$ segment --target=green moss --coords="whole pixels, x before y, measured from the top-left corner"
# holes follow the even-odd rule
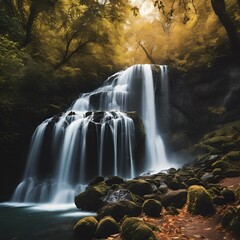
[[[228,202],[234,202],[236,199],[234,192],[229,189],[226,188],[221,191],[221,195],[223,196],[227,203]]]
[[[110,187],[106,186],[105,182],[101,182],[93,186],[89,186],[87,190],[85,192],[81,193],[75,197],[75,205],[80,209],[90,211],[96,211],[101,207],[103,202],[101,198],[106,195],[107,192],[109,188]]]
[[[98,225],[98,221],[93,217],[85,217],[77,222],[77,223],[73,228],[76,235],[81,239],[88,240],[93,238]]]
[[[121,227],[122,231],[121,232],[121,236],[123,240],[157,240],[157,239],[152,230],[149,226],[142,221],[136,218],[126,218],[123,222]]]
[[[144,180],[140,179],[138,180],[134,180],[128,181],[127,185],[127,189],[131,191],[134,194],[138,194],[136,195],[143,196],[149,194],[151,194],[153,191],[153,189],[150,183]]]
[[[137,216],[141,214],[141,207],[135,204],[134,202],[125,200],[126,201],[115,202],[117,203],[111,203],[105,206],[98,211],[98,218],[101,219],[106,216],[110,216],[116,220],[116,221],[120,221],[125,215],[130,216]]]
[[[240,152],[238,151],[232,151],[230,152],[224,156],[223,160],[230,161],[240,161]]]
[[[209,145],[213,147],[221,147],[223,143],[224,144],[229,142],[229,138],[225,136],[216,136],[211,138],[210,138],[204,141],[205,146],[206,145]]]
[[[158,201],[154,199],[149,199],[145,201],[142,206],[143,212],[147,215],[153,217],[159,217],[162,210],[162,206],[161,202]]]
[[[223,160],[223,159],[217,161],[211,165],[213,168],[219,168],[225,171],[231,168],[231,166],[228,162]]]
[[[203,186],[196,185],[192,185],[188,190],[187,200],[188,210],[191,212],[196,213],[194,214],[207,215],[212,214],[215,210],[214,211],[213,201],[211,196]]]
[[[221,175],[223,171],[222,170],[221,168],[215,168],[212,173],[214,176],[219,175]]]
[[[119,233],[120,229],[119,225],[117,223],[112,217],[108,216],[108,217],[103,218],[99,223],[97,227],[95,237],[100,238],[106,238],[113,234]]]

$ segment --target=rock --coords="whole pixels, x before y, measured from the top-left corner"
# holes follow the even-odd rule
[[[111,186],[115,184],[120,184],[124,183],[124,181],[121,177],[115,176],[111,176],[113,177],[109,177],[105,182],[107,185]]]
[[[144,213],[149,216],[154,217],[159,217],[162,210],[162,206],[161,202],[158,201],[154,199],[150,199],[148,200],[147,200],[143,203],[142,208]]]
[[[78,221],[76,225],[75,225],[73,229],[75,233],[79,238],[80,239],[86,240],[90,240],[94,237],[95,233],[96,230],[98,225],[98,221],[93,217],[85,217]]]
[[[188,211],[193,212],[193,213],[203,215],[203,216],[208,215],[214,213],[215,209],[214,210],[213,202],[212,198],[205,188],[202,186],[197,185],[193,185],[188,189],[187,202],[188,207]]]
[[[187,197],[187,190],[183,189],[179,189],[181,190],[177,190],[166,193],[162,198],[162,203],[165,208],[170,207],[168,206],[173,206],[177,208],[181,208],[185,205]]]
[[[205,173],[201,178],[202,181],[206,181],[207,182],[211,180],[214,176],[212,173]]]
[[[228,161],[234,161],[232,162],[236,161],[240,161],[240,151],[231,151],[223,157],[223,160]]]
[[[235,195],[237,200],[240,200],[240,186],[239,184],[235,190]]]
[[[236,200],[234,192],[226,188],[222,190],[221,193],[221,194],[224,198],[227,203],[234,202]]]
[[[217,196],[213,198],[213,203],[219,206],[222,205],[226,204],[226,201],[224,197],[222,196]]]
[[[223,227],[229,227],[231,223],[232,219],[233,221],[234,215],[234,209],[230,208],[231,209],[227,209],[227,210],[224,214],[221,219],[221,223]]]
[[[182,188],[182,186],[177,179],[178,178],[175,178],[173,179],[167,184],[170,189],[174,190],[178,190]]]
[[[125,215],[130,216],[139,216],[141,213],[142,208],[138,205],[137,206],[134,202],[128,201],[119,201],[121,202],[111,203],[105,206],[98,211],[97,219],[101,219],[106,216],[110,216],[116,220],[118,223]]]
[[[112,235],[120,232],[120,228],[116,221],[111,217],[104,217],[98,224],[96,231],[95,237],[98,238],[106,238]]]
[[[179,212],[174,206],[170,206],[165,209],[172,215],[178,215],[179,213]]]
[[[240,175],[240,171],[239,170],[235,170],[231,169],[229,170],[227,170],[224,175],[227,177],[239,177]]]
[[[221,168],[215,168],[212,173],[214,176],[219,175],[221,175],[223,172]]]
[[[140,180],[130,180],[127,184],[127,189],[131,191],[131,192],[140,196],[142,196],[153,193],[153,189],[150,183],[144,180],[138,179]]]
[[[105,197],[102,198],[103,201],[108,203],[112,203],[121,201],[126,200],[131,201],[137,203],[141,203],[144,201],[139,197],[138,197],[129,191],[130,190],[124,189],[120,189],[118,190],[112,191],[110,190]]]
[[[93,186],[99,183],[104,181],[104,177],[100,176],[96,177],[96,178],[89,182],[88,186]]]
[[[103,205],[103,201],[101,198],[107,194],[108,188],[105,184],[104,182],[101,182],[96,185],[88,187],[86,191],[81,193],[75,197],[75,205],[80,209],[90,211],[97,211]]]
[[[186,182],[188,186],[195,185],[200,185],[200,180],[197,178],[191,178],[186,181]]]
[[[122,229],[121,234],[121,238],[124,240],[157,240],[157,239],[152,230],[149,226],[142,221],[136,218],[132,218],[134,217],[130,218],[126,218],[123,222],[121,227]]]
[[[216,162],[211,165],[213,168],[220,168],[225,171],[229,169],[231,166],[229,163],[221,159],[221,160],[216,161]]]
[[[168,190],[168,186],[163,182],[162,182],[158,189],[163,193],[166,193]]]

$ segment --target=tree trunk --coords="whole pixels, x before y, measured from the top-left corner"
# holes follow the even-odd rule
[[[211,0],[211,2],[213,9],[215,13],[218,17],[220,21],[224,27],[227,33],[228,37],[230,41],[231,50],[234,57],[239,63],[240,61],[240,41],[237,30],[236,26],[234,23],[234,22],[229,15],[226,10],[225,1],[223,0]]]
[[[141,42],[137,41],[137,42],[141,48],[142,48],[145,53],[146,56],[149,60],[151,64],[156,64],[154,60],[151,55],[143,45]]]
[[[33,24],[35,20],[39,13],[34,3],[30,6],[30,11],[26,25],[26,28],[25,39],[23,43],[22,47],[26,47],[31,41],[32,33]]]

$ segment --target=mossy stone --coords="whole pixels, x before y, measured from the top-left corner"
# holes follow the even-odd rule
[[[109,189],[104,182],[101,182],[93,186],[89,186],[86,191],[85,191],[81,193],[75,197],[75,205],[80,209],[90,211],[96,211],[102,206],[103,202],[101,198],[107,193],[108,189]]]
[[[221,195],[223,196],[227,203],[228,202],[234,202],[236,199],[234,192],[229,189],[226,188],[221,191]]]
[[[119,233],[120,229],[120,227],[117,223],[112,217],[108,216],[109,217],[104,217],[98,224],[96,231],[95,237],[98,238],[106,238],[112,235],[113,234]]]
[[[233,221],[234,216],[234,212],[230,209],[228,210],[227,211],[224,215],[223,215],[221,219],[221,223],[223,227],[229,227],[231,223],[232,219]]]
[[[239,199],[240,201],[240,186],[239,184],[235,190],[235,195],[238,201]]]
[[[186,181],[188,186],[195,185],[199,185],[200,181],[198,178],[191,178]]]
[[[223,171],[222,170],[221,168],[215,168],[212,173],[214,176],[219,175],[221,175]]]
[[[223,159],[217,161],[211,165],[213,168],[220,168],[224,170],[225,171],[230,168],[231,168],[231,166],[228,162],[223,160]]]
[[[149,194],[151,194],[153,191],[153,189],[150,183],[144,180],[140,179],[138,180],[132,180],[127,183],[127,189],[131,191],[134,194],[138,194],[136,195],[143,196]]]
[[[106,216],[110,216],[115,219],[115,221],[119,222],[125,215],[130,216],[138,216],[141,214],[141,210],[142,210],[141,206],[137,205],[133,202],[125,200],[126,201],[120,201],[115,203],[111,203],[105,206],[98,211],[97,219],[101,219]]]
[[[158,201],[154,199],[149,199],[145,201],[142,206],[143,212],[147,215],[153,217],[159,217],[162,210],[162,206],[161,202]]]
[[[230,152],[226,155],[225,155],[223,159],[229,161],[240,161],[240,151],[232,151]]]
[[[98,221],[93,217],[85,217],[77,222],[73,229],[75,233],[79,238],[79,239],[88,240],[92,239],[94,237],[95,233],[96,230],[98,225]]]
[[[121,232],[121,236],[123,240],[157,240],[157,239],[152,230],[149,226],[142,221],[136,218],[126,218],[123,222],[121,227],[122,231]]]
[[[187,200],[188,210],[189,211],[193,213],[203,215],[203,216],[208,215],[214,213],[215,210],[213,205],[213,201],[211,196],[203,186],[196,185],[192,185],[188,190]]]

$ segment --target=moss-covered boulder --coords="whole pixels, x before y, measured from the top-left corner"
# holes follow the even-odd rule
[[[152,230],[147,224],[140,220],[132,217],[133,218],[126,218],[123,222],[121,226],[121,236],[123,240],[157,240],[157,239]]]
[[[128,190],[132,191],[131,192],[140,196],[142,196],[150,194],[153,192],[153,188],[151,184],[145,180],[141,179],[137,179],[139,180],[134,180],[128,181],[126,186]]]
[[[203,186],[196,185],[192,185],[188,190],[187,200],[188,210],[189,211],[193,213],[203,215],[203,216],[208,215],[214,213],[215,209],[214,208],[213,201],[211,196]]]
[[[133,202],[129,201],[119,201],[121,202],[111,203],[105,206],[98,211],[97,219],[101,219],[106,216],[110,216],[116,220],[118,222],[125,216],[138,216],[140,215],[142,210],[141,206],[137,205]]]
[[[154,217],[159,217],[162,210],[162,206],[161,202],[158,201],[154,199],[150,199],[148,200],[147,200],[143,203],[142,208],[144,213],[149,216]]]
[[[75,197],[75,205],[80,209],[90,211],[96,211],[100,208],[102,207],[103,203],[102,197],[105,196],[109,188],[109,187],[106,186],[105,182],[101,182],[93,186],[89,186],[85,192],[81,193]]]
[[[235,162],[236,161],[240,161],[240,151],[230,151],[229,153],[224,156],[223,160]]]
[[[110,186],[114,185],[115,184],[120,184],[124,183],[124,182],[123,178],[117,176],[113,176],[108,178],[105,180],[105,183]]]
[[[117,223],[112,217],[108,216],[109,217],[104,217],[98,224],[96,231],[95,237],[98,238],[106,238],[112,235],[120,232],[120,227]]]
[[[226,202],[227,203],[234,202],[236,199],[235,194],[232,190],[225,188],[221,191],[221,194],[224,198]]]
[[[231,231],[236,235],[236,239],[239,239],[240,235],[240,206],[236,206],[238,207],[232,207],[228,208],[222,217],[221,221],[222,225],[222,226],[227,228]]]
[[[77,222],[73,229],[76,235],[79,239],[86,240],[90,240],[95,236],[95,232],[97,228],[98,224],[98,221],[93,217],[85,217]]]
[[[240,186],[239,184],[235,190],[235,195],[237,200],[240,200]]]
[[[187,190],[185,189],[179,189],[181,190],[177,190],[169,192],[162,196],[162,203],[165,208],[170,207],[168,206],[173,206],[177,208],[181,208],[185,205],[187,198]]]

